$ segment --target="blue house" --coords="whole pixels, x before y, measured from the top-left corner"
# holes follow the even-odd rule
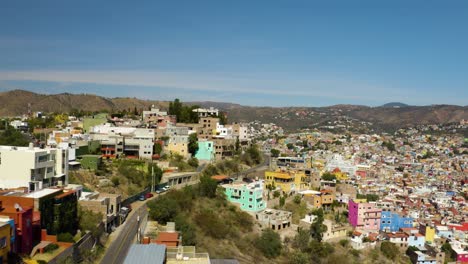
[[[196,158],[201,161],[203,160],[206,161],[213,161],[215,157],[214,144],[214,142],[212,141],[198,141],[198,149],[195,155]]]
[[[401,228],[409,228],[413,227],[413,218],[409,217],[406,217],[402,216],[395,212],[387,211],[382,211],[381,218],[380,229],[381,231],[390,232],[395,232],[399,230]]]

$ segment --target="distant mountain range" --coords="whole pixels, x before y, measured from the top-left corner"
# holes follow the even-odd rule
[[[357,105],[337,105],[326,107],[261,107],[243,106],[238,104],[214,102],[187,102],[187,104],[195,104],[205,107],[213,106],[228,113],[228,120],[238,122],[247,122],[256,120],[275,123],[290,131],[299,128],[313,128],[350,122],[358,129],[362,122],[373,123],[369,126],[378,130],[388,130],[397,128],[422,124],[434,124],[454,122],[458,122],[463,119],[468,120],[468,106],[442,105],[418,106],[411,106],[401,103],[391,103],[378,107],[372,107]],[[106,110],[111,111],[127,109],[147,109],[152,105],[167,110],[169,101],[144,100],[135,98],[108,98],[90,94],[73,94],[67,93],[47,95],[21,90],[13,90],[0,93],[0,116],[16,116],[28,113],[28,103],[32,111],[53,112],[68,112],[74,109],[92,111],[99,111]]]
[[[408,105],[403,103],[397,102],[390,102],[392,103],[388,103],[381,106],[383,107],[392,108],[407,107],[410,105]]]

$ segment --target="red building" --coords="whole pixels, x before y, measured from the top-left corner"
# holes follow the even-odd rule
[[[33,247],[33,207],[23,207],[18,204],[12,205],[7,204],[3,206],[0,202],[0,214],[9,217],[15,221],[16,233],[15,245],[13,247],[14,251],[21,254],[29,254]]]

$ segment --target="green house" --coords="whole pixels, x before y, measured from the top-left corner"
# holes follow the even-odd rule
[[[198,141],[198,149],[195,155],[195,157],[199,160],[210,161],[214,160],[215,156],[214,146],[214,142],[212,141]]]
[[[263,184],[260,182],[255,182],[250,184],[229,184],[223,185],[227,198],[230,202],[237,203],[240,205],[241,210],[249,212],[258,212],[266,209],[266,202],[263,198]]]

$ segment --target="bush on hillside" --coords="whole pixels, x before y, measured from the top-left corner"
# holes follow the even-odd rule
[[[282,246],[281,238],[280,238],[279,234],[270,229],[265,229],[264,231],[263,229],[261,236],[258,237],[255,241],[255,246],[263,253],[265,257],[270,258],[274,258],[280,255],[281,254]]]

